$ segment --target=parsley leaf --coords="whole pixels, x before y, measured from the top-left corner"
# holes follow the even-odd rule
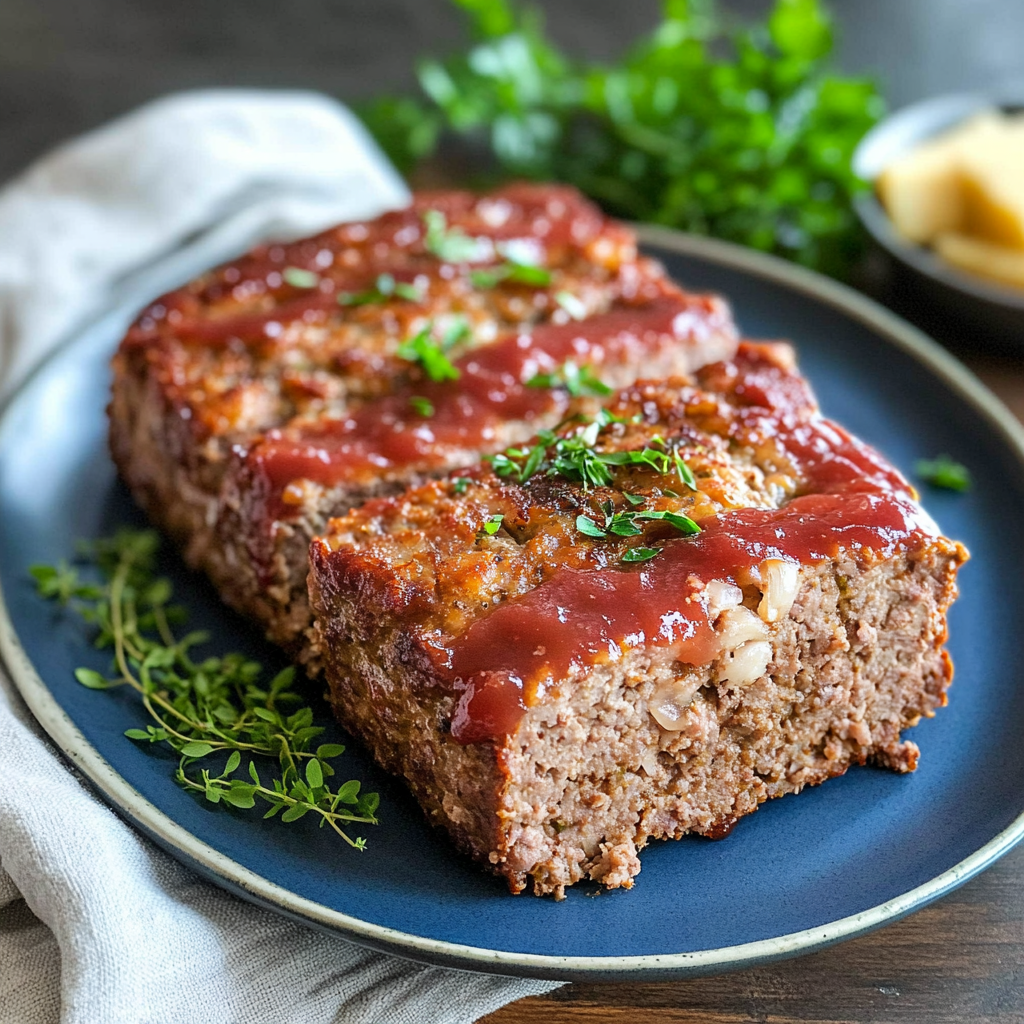
[[[468,325],[463,321],[452,326],[440,342],[433,337],[433,323],[428,323],[418,334],[402,343],[397,350],[397,355],[401,358],[421,366],[426,375],[434,382],[460,379],[461,371],[452,364],[445,353],[469,333]]]
[[[423,301],[423,293],[413,285],[406,282],[399,282],[390,274],[385,273],[378,276],[373,287],[362,292],[356,293],[340,292],[337,297],[337,301],[343,306],[357,306],[385,301],[393,296],[413,302]]]
[[[427,398],[420,396],[412,396],[409,400],[409,404],[417,414],[425,418],[432,417],[435,412],[435,408],[432,402]]]
[[[312,289],[318,287],[321,278],[315,272],[292,266],[288,266],[282,272],[282,278],[285,282],[293,287],[303,289]]]
[[[589,366],[579,366],[572,360],[566,360],[560,368],[550,373],[538,374],[525,383],[529,387],[555,389],[560,388],[564,389],[573,397],[590,396],[601,397],[613,394],[613,389],[598,378]]]
[[[933,460],[918,460],[915,465],[915,471],[918,476],[933,487],[951,490],[962,493],[968,491],[972,485],[972,477],[967,467],[942,453]]]
[[[482,528],[485,533],[489,535],[495,535],[502,526],[504,518],[502,514],[496,514],[489,517],[484,523]]]
[[[448,228],[446,215],[440,210],[427,210],[423,216],[425,231],[424,242],[428,251],[443,262],[457,263],[472,262],[479,258],[481,247],[477,240],[467,235],[459,228]]]

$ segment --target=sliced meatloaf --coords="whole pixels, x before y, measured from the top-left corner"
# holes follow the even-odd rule
[[[692,832],[719,838],[768,798],[794,793],[869,760],[902,773],[915,769],[919,749],[900,733],[943,705],[953,669],[942,644],[965,548],[942,536],[903,477],[878,454],[820,415],[785,346],[742,344],[737,356],[685,379],[628,386],[595,418],[577,419],[476,467],[381,499],[335,520],[311,548],[310,592],[317,644],[337,714],[388,770],[403,775],[431,821],[446,828],[458,846],[507,880],[510,890],[556,894],[582,878],[629,888],[640,868],[637,852],[650,840]]]
[[[332,515],[341,515],[367,497],[395,492],[518,442],[593,403],[595,394],[645,378],[687,372],[733,353],[737,337],[726,305],[715,297],[686,294],[654,262],[638,256],[633,234],[568,188],[515,185],[484,196],[463,192],[418,194],[411,206],[369,222],[346,224],[294,245],[267,245],[156,301],[137,319],[114,358],[114,383],[110,414],[112,452],[124,479],[153,520],[181,541],[188,562],[207,571],[228,603],[263,622],[271,638],[299,652],[309,619],[306,584],[308,543]]]

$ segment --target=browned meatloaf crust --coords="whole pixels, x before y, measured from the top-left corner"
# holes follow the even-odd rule
[[[262,622],[272,639],[301,652],[303,631],[309,624],[306,583],[308,544],[331,516],[342,514],[369,496],[393,493],[529,437],[590,402],[578,386],[563,386],[566,368],[586,369],[603,383],[620,388],[642,378],[684,373],[733,353],[737,337],[726,305],[716,297],[689,295],[667,279],[658,264],[638,256],[633,234],[566,187],[516,185],[482,196],[464,192],[420,193],[410,207],[364,223],[346,224],[295,244],[265,246],[156,301],[138,317],[115,358],[110,444],[121,474],[152,519],[179,540],[190,563],[207,571],[228,603]],[[411,342],[424,329],[435,344],[454,342],[445,354],[459,379],[432,380]]]
[[[766,799],[798,791],[870,760],[900,772],[914,770],[919,750],[900,733],[944,704],[953,669],[942,644],[965,548],[941,535],[902,476],[880,456],[821,416],[786,347],[742,345],[736,359],[707,368],[688,380],[638,384],[621,391],[596,427],[575,420],[541,441],[531,476],[523,453],[372,502],[333,522],[311,549],[310,592],[326,677],[339,718],[365,741],[383,767],[404,776],[431,821],[447,828],[457,845],[504,877],[513,892],[555,893],[583,878],[629,888],[640,868],[637,852],[651,839],[694,833],[719,837]]]

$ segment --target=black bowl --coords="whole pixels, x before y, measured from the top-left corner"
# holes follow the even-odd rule
[[[928,323],[941,338],[955,337],[962,342],[1024,351],[1024,291],[976,277],[949,265],[929,249],[909,241],[897,232],[874,192],[866,192],[854,199],[857,215],[874,240],[892,259],[894,304],[914,320]],[[1024,100],[980,94],[957,94],[933,98],[907,107],[886,118],[864,137],[853,156],[854,171],[866,181],[874,181],[884,168],[925,141],[948,130],[985,109],[1021,110]]]

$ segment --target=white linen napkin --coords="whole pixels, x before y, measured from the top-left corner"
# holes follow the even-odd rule
[[[101,803],[50,746],[8,680],[0,673],[0,936],[0,1021],[4,1024],[264,1024],[467,1024],[512,1000],[551,989],[553,984],[424,967],[314,931],[246,903],[201,880],[136,833]],[[184,275],[200,251],[211,263],[228,258],[264,238],[296,238],[342,219],[368,217],[406,202],[406,188],[347,109],[316,93],[231,91],[194,92],[163,99],[54,151],[0,192],[0,391],[9,389],[68,332],[153,281]]]

